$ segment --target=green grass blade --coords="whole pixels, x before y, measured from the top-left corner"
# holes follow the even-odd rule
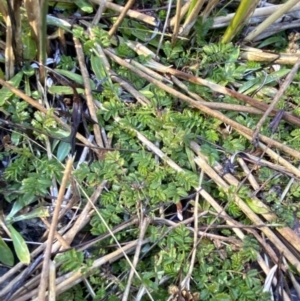
[[[227,28],[222,39],[222,43],[229,43],[234,37],[237,33],[242,27],[249,18],[253,10],[256,6],[258,2],[257,0],[253,1],[254,0],[242,0],[231,22]]]

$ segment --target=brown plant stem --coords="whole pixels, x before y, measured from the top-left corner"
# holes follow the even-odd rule
[[[65,170],[61,185],[57,199],[55,209],[53,214],[51,226],[49,232],[47,243],[44,255],[43,265],[41,275],[41,280],[38,293],[38,301],[44,301],[46,296],[45,295],[46,290],[48,285],[49,273],[49,262],[51,254],[52,245],[55,234],[60,211],[68,181],[70,174],[72,170],[73,162],[74,158],[68,159]]]

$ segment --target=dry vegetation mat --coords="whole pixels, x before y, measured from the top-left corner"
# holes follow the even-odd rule
[[[0,1],[0,86],[0,109],[1,167],[0,190],[0,300],[10,301],[43,300],[119,300],[194,301],[199,300],[232,301],[298,300],[300,296],[300,203],[300,100],[299,1],[206,1],[202,0],[152,1],[114,1],[102,0],[60,1]]]

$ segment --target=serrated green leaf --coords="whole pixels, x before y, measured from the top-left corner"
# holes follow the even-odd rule
[[[16,230],[11,224],[7,226],[11,234],[11,238],[12,238],[15,251],[21,263],[25,264],[29,264],[30,262],[30,253],[24,239],[17,230]]]
[[[0,261],[4,264],[9,266],[13,266],[14,264],[14,258],[13,254],[11,250],[7,245],[4,240],[0,236]]]

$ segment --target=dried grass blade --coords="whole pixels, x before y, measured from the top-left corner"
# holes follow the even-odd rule
[[[207,164],[206,157],[200,153],[201,147],[196,143],[192,141],[191,147],[198,155],[197,161],[200,166],[207,169],[207,174],[214,180],[216,184],[222,187],[226,190],[229,186],[221,177],[220,175],[223,174],[223,169],[221,165],[215,162],[213,169]],[[298,252],[300,252],[300,239],[294,232],[291,228],[287,227],[283,227],[276,229],[283,237],[291,243]],[[256,214],[253,213],[248,207],[241,199],[237,197],[237,204],[241,209],[255,224],[259,224],[261,221]],[[262,208],[265,208],[267,213],[261,214],[269,223],[277,219],[277,216],[271,212],[267,205],[263,204],[258,198],[254,197],[253,198],[256,202],[261,205]],[[222,176],[230,185],[234,186],[239,187],[240,183],[232,174],[226,174]],[[300,263],[298,267],[300,270]],[[286,248],[285,245],[283,250]]]
[[[153,26],[156,26],[156,21],[154,17],[138,12],[134,10],[129,9],[126,13],[126,17],[127,16],[131,18],[139,20]],[[120,13],[124,10],[124,7],[107,1],[105,4],[105,7],[112,10],[117,12]],[[94,3],[100,5],[102,0],[92,0],[90,1]]]
[[[227,117],[223,114],[217,111],[212,110],[205,104],[201,104],[188,97],[184,94],[180,93],[174,89],[156,80],[137,69],[132,66],[132,65],[121,59],[108,49],[107,48],[104,52],[111,58],[118,63],[123,66],[134,72],[148,81],[154,84],[163,89],[167,92],[178,97],[183,100],[188,102],[191,106],[197,108],[203,112],[209,114],[209,115],[218,119],[231,126],[238,131],[244,136],[249,135],[253,135],[253,131],[250,129],[234,121]],[[261,134],[260,139],[271,147],[275,147],[291,155],[296,158],[300,159],[300,152],[297,151],[281,143],[262,135]],[[190,79],[190,76],[182,72],[178,73],[186,75],[184,79]],[[222,92],[227,89],[223,87],[215,84],[212,85],[222,88]],[[193,82],[199,83],[196,77],[191,77],[194,78]],[[239,93],[235,92],[235,93],[231,92],[232,96]],[[207,82],[207,81],[200,79],[200,82]],[[299,118],[295,118],[300,124]],[[166,68],[167,70],[171,70],[171,68]],[[248,97],[252,100],[254,99]],[[287,117],[287,114],[284,115]]]
[[[300,271],[300,264],[297,258],[281,241],[268,227],[262,227],[261,230],[279,250],[285,254],[290,263],[294,266],[297,271]],[[229,189],[229,185],[217,174],[199,154],[195,159],[196,164],[203,169],[206,174],[215,182],[226,191]],[[263,224],[263,222],[247,205],[243,200],[236,195],[235,197],[235,201],[237,205],[251,221],[255,224]],[[294,246],[299,242],[293,244]]]
[[[273,110],[280,99],[283,95],[286,90],[289,86],[294,78],[299,68],[300,64],[300,58],[299,58],[296,64],[295,64],[283,83],[277,93],[273,100],[266,111],[257,124],[252,139],[252,141],[256,141],[260,130],[262,126],[270,114],[272,110]]]
[[[295,53],[293,54],[281,53],[277,54],[265,52],[259,49],[254,48],[250,47],[243,47],[242,50],[241,54],[241,58],[249,61],[264,62],[273,62],[277,64],[282,64],[293,65],[297,62],[300,57],[300,54]]]
[[[199,13],[201,9],[205,2],[205,0],[198,0],[194,1],[191,1],[188,14],[186,19],[184,23],[180,32],[180,35],[185,36],[187,36],[195,23]]]
[[[288,0],[287,2],[283,4],[281,8],[277,10],[263,22],[257,26],[254,30],[247,35],[244,40],[247,41],[251,41],[255,39],[255,37],[256,37],[272,24],[280,17],[288,11],[297,4],[300,2],[297,0]]]
[[[20,90],[14,87],[5,81],[0,78],[0,85],[7,87],[10,90],[19,97],[21,98],[35,108],[42,112],[46,114],[49,113],[48,110],[41,105],[36,101],[24,93]],[[88,141],[85,137],[78,133],[77,132],[76,137],[76,138],[86,145],[92,148],[95,153],[100,154],[100,151],[96,149],[94,145]],[[55,115],[51,116],[63,127],[67,130],[71,132],[71,128],[59,118]]]
[[[74,38],[75,46],[76,51],[84,83],[86,100],[89,111],[91,117],[95,122],[93,126],[94,131],[95,139],[97,143],[100,147],[104,147],[104,146],[99,125],[97,121],[97,116],[94,103],[89,79],[89,75],[86,67],[85,62],[82,46],[80,42],[77,38]],[[102,158],[101,154],[100,157],[98,158]]]
[[[67,162],[64,174],[59,192],[57,199],[55,208],[52,219],[51,227],[49,231],[48,239],[47,240],[47,244],[44,255],[43,266],[41,274],[41,282],[39,287],[38,298],[39,301],[45,301],[45,293],[48,286],[49,272],[49,261],[50,259],[53,240],[55,233],[55,229],[56,229],[62,202],[63,202],[63,199],[67,185],[67,182],[71,173],[74,159],[69,159]]]

